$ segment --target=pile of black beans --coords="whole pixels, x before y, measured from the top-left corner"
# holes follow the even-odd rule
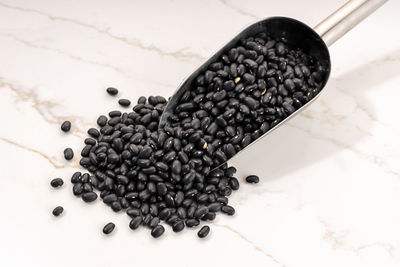
[[[255,37],[240,40],[236,47],[232,48],[217,61],[209,65],[207,70],[198,76],[190,90],[183,94],[167,124],[160,129],[157,125],[168,100],[160,96],[140,97],[131,112],[110,111],[108,116],[103,115],[98,118],[97,123],[100,129],[92,128],[87,131],[91,138],[85,139],[85,146],[81,152],[80,164],[90,172],[83,174],[77,171],[72,177],[73,193],[87,202],[96,200],[98,191],[103,202],[116,212],[124,211],[131,217],[130,228],[135,229],[142,225],[150,228],[152,237],[160,237],[165,230],[160,221],[171,226],[174,232],[180,232],[186,227],[197,227],[201,222],[214,220],[218,211],[232,216],[236,210],[228,204],[228,198],[234,190],[239,189],[239,180],[234,177],[236,169],[227,165],[226,161],[252,142],[272,128],[314,97],[321,89],[325,72],[321,65],[311,57],[298,50],[289,49],[283,40],[276,40],[265,34],[260,34]],[[205,225],[198,233],[198,237],[205,237],[211,229]],[[250,183],[258,183],[258,177],[252,176],[246,180]],[[116,88],[110,88],[106,91],[111,95],[118,95]],[[115,227],[110,224],[104,229],[105,234],[111,232]],[[125,107],[130,106],[130,101],[125,99],[119,103]]]

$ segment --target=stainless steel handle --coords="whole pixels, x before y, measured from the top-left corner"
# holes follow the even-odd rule
[[[381,6],[389,0],[350,0],[315,27],[314,29],[321,37],[325,42],[328,47],[349,31],[367,17]]]

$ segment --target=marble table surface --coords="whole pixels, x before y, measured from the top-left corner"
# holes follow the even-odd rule
[[[221,0],[190,1],[178,0],[125,1],[87,0],[82,1],[36,0],[0,0],[0,109],[1,113],[0,142],[0,213],[0,266],[257,266],[400,266],[400,122],[398,109],[400,98],[400,37],[398,33],[400,2],[392,0],[330,48],[333,66],[331,78],[321,97],[300,115],[230,162],[238,168],[237,176],[241,182],[247,174],[258,174],[262,179],[258,185],[241,184],[240,190],[232,195],[230,201],[237,211],[234,217],[220,215],[211,225],[211,233],[207,240],[198,240],[195,229],[176,234],[168,228],[162,239],[154,240],[145,228],[134,232],[128,228],[129,219],[126,215],[114,213],[99,201],[88,205],[72,195],[69,177],[78,167],[78,156],[72,164],[63,159],[62,150],[69,145],[78,155],[88,128],[94,126],[97,116],[119,107],[115,99],[105,94],[105,88],[111,85],[120,89],[120,96],[135,101],[139,95],[171,95],[181,80],[244,26],[261,18],[277,15],[294,17],[313,26],[346,1],[340,0],[321,1]],[[62,177],[67,182],[61,190],[50,189],[49,181],[55,177]],[[111,220],[118,226],[111,236],[101,234],[102,226]],[[66,119],[71,120],[74,125],[70,134],[60,132],[60,123]],[[51,210],[58,205],[64,206],[66,212],[59,218],[52,217]]]

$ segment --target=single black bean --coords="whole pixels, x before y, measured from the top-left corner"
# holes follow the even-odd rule
[[[259,177],[255,175],[251,175],[246,177],[246,181],[249,183],[258,183],[259,181]]]
[[[186,222],[186,226],[191,228],[199,225],[200,223],[200,221],[196,219],[187,219]]]
[[[113,118],[114,117],[121,117],[122,114],[121,111],[115,110],[113,111],[112,111],[108,113],[109,117]]]
[[[61,130],[65,132],[66,132],[70,131],[71,127],[71,122],[69,121],[64,121],[61,126]]]
[[[229,183],[230,187],[234,190],[238,190],[239,188],[239,183],[238,179],[237,179],[234,177],[232,177],[229,181]]]
[[[62,179],[60,178],[54,178],[50,183],[53,188],[57,188],[62,186],[64,183]]]
[[[165,232],[165,228],[161,225],[158,225],[152,229],[151,234],[154,238],[158,238],[159,237]]]
[[[112,204],[110,203],[114,202],[118,200],[118,197],[114,194],[110,194],[108,195],[103,198],[103,202],[106,204]]]
[[[97,199],[97,194],[94,192],[86,192],[88,193],[84,193],[82,196],[82,199],[86,202],[92,202]]]
[[[96,129],[95,128],[91,128],[88,130],[88,134],[94,138],[98,138],[100,136],[100,132]]]
[[[120,99],[118,102],[121,106],[126,107],[130,106],[131,102],[130,100],[126,99]]]
[[[216,213],[214,212],[210,212],[206,214],[202,219],[203,220],[208,220],[210,221],[215,219],[216,217]]]
[[[197,234],[199,238],[204,238],[208,235],[210,231],[210,227],[208,226],[203,226],[198,232]]]
[[[87,183],[83,184],[83,192],[92,192],[93,190],[93,188],[91,184]]]
[[[64,158],[67,160],[71,160],[74,156],[73,150],[70,148],[66,148],[64,151]]]
[[[200,207],[195,211],[194,216],[196,219],[200,219],[206,214],[210,211],[209,210],[207,206],[202,206]]]
[[[171,215],[171,210],[169,208],[165,208],[162,210],[161,211],[158,216],[161,220],[167,220]]]
[[[92,138],[86,138],[84,141],[85,144],[94,146],[96,144],[96,140]]]
[[[79,183],[75,183],[73,187],[73,194],[76,196],[78,196],[82,194],[83,192],[83,186],[82,184],[78,182]]]
[[[79,179],[81,176],[82,175],[81,172],[76,172],[72,175],[71,179],[71,183],[75,184],[79,182]]]
[[[137,216],[135,217],[130,221],[129,225],[130,229],[134,230],[138,228],[142,222],[143,221],[141,216]]]
[[[111,222],[109,223],[107,223],[104,227],[103,229],[103,233],[107,235],[111,233],[115,228],[115,224]]]
[[[183,221],[178,221],[174,223],[172,228],[174,232],[181,232],[185,227],[185,225]]]
[[[160,223],[160,219],[157,217],[155,217],[150,221],[149,226],[150,228],[154,228]]]
[[[58,216],[63,213],[64,210],[62,206],[57,206],[57,207],[53,209],[52,214],[57,217]]]
[[[102,115],[100,116],[99,116],[97,120],[97,124],[101,127],[104,127],[107,123],[108,120],[106,116]]]
[[[225,147],[224,152],[228,158],[229,158],[233,157],[236,153],[234,146],[231,144],[227,144]]]
[[[217,212],[221,210],[222,204],[217,202],[215,202],[208,205],[208,211],[211,212]]]
[[[137,103],[140,104],[146,104],[147,98],[145,96],[141,96],[140,98],[139,96]]]
[[[118,90],[116,88],[110,87],[106,89],[107,93],[110,95],[114,96],[118,94]]]
[[[232,206],[226,205],[227,206],[222,206],[221,211],[227,214],[228,215],[233,215],[235,214],[235,210]]]
[[[132,218],[140,215],[141,213],[141,211],[139,209],[135,208],[129,208],[126,212],[128,216],[132,217]]]

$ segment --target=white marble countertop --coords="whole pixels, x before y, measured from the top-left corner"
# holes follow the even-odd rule
[[[0,110],[2,114],[0,132],[0,230],[0,266],[191,266],[325,266],[398,266],[400,262],[400,122],[398,109],[400,98],[400,37],[398,33],[400,2],[392,0],[330,48],[333,68],[330,80],[321,97],[302,114],[232,161],[239,171],[237,177],[242,181],[246,174],[257,174],[262,178],[258,186],[241,183],[241,189],[232,195],[230,200],[237,212],[233,217],[218,215],[207,240],[199,240],[194,229],[175,234],[168,228],[161,240],[154,240],[145,229],[134,232],[128,228],[128,216],[114,213],[99,201],[89,206],[72,195],[69,177],[78,166],[78,156],[72,164],[63,160],[62,150],[70,145],[78,155],[87,128],[93,126],[98,115],[119,107],[115,99],[106,95],[105,88],[111,85],[120,89],[121,95],[134,101],[141,95],[170,95],[183,78],[190,73],[216,49],[247,24],[261,18],[277,15],[291,16],[313,26],[342,4],[344,0],[318,1],[267,0],[145,1],[100,1],[0,0]],[[117,224],[116,232],[105,238],[101,233],[102,226],[110,220]],[[52,190],[48,183],[53,177],[63,177],[66,182],[62,190]],[[64,134],[58,129],[64,119],[72,120],[72,134]],[[50,212],[57,204],[65,207],[63,216],[55,219]]]

